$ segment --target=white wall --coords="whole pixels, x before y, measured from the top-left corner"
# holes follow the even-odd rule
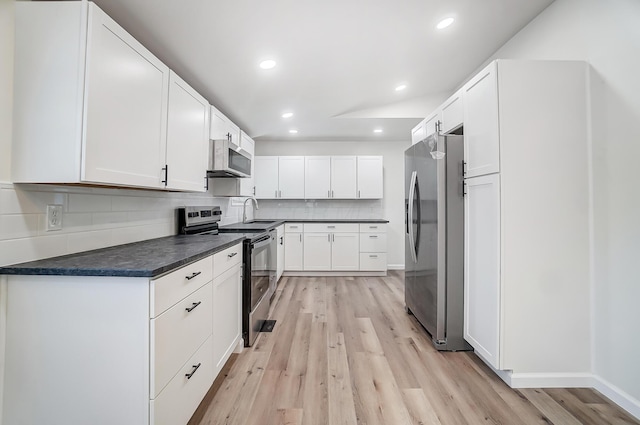
[[[14,0],[0,0],[0,182],[9,180],[10,172],[10,163],[11,153],[10,149],[12,130],[12,114],[13,84],[14,16],[14,8],[15,4]]]
[[[637,361],[640,350],[640,280],[636,265],[640,257],[640,187],[637,182],[638,160],[640,153],[640,1],[633,0],[556,0],[546,10],[495,53],[492,58],[547,59],[569,59],[586,60],[592,65],[595,75],[592,90],[593,120],[592,125],[593,257],[592,322],[594,338],[593,347],[593,371],[597,377],[596,387],[636,415],[640,417],[640,368]]]
[[[382,214],[376,218],[389,219],[388,230],[388,263],[391,268],[404,268],[404,152],[410,145],[410,140],[394,142],[312,142],[288,141],[256,141],[256,155],[382,155],[384,171],[384,199],[380,201],[318,201],[303,204],[299,201],[274,201],[284,209],[292,208],[313,208],[328,209],[320,214],[328,218],[374,218],[372,214]],[[274,202],[262,201],[268,208],[264,211],[259,210],[256,216],[261,217],[272,212],[274,207]],[[285,210],[278,216],[283,218],[289,213]],[[294,216],[285,218],[300,218]]]

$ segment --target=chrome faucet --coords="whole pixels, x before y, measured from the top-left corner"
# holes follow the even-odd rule
[[[253,197],[250,197],[246,198],[243,204],[243,223],[245,223],[247,222],[247,218],[246,209],[247,201],[252,200],[255,206],[256,211],[257,210],[259,209],[257,200]]]

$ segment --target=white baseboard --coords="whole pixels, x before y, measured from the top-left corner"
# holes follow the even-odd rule
[[[640,420],[640,400],[636,399],[621,389],[600,377],[598,376],[594,376],[594,383],[593,387],[631,415]]]
[[[239,337],[239,339],[237,343],[235,349],[234,347],[233,353],[239,354],[243,352],[244,348],[244,339],[241,337]]]
[[[510,382],[507,382],[510,387],[515,388],[592,388],[594,381],[593,375],[589,373],[515,373],[511,372],[509,378]]]
[[[331,277],[346,276],[355,277],[388,276],[386,271],[320,271],[284,271],[282,276],[305,277]]]
[[[389,264],[387,267],[388,270],[404,270],[404,264]]]

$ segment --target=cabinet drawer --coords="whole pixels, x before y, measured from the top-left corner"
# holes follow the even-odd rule
[[[213,255],[213,270],[214,278],[220,275],[233,266],[242,263],[242,243],[233,246]]]
[[[165,425],[186,424],[189,420],[209,389],[214,379],[213,358],[212,354],[213,346],[213,338],[210,336],[187,362],[183,364],[179,371],[175,374],[169,383],[158,396],[150,401],[150,425]],[[192,374],[190,378],[186,376]]]
[[[360,271],[387,271],[387,264],[386,253],[360,253]]]
[[[305,223],[304,226],[304,232],[326,232],[330,233],[351,232],[358,232],[358,223]]]
[[[151,302],[150,317],[152,318],[162,313],[177,302],[207,283],[212,280],[213,271],[212,266],[212,257],[210,256],[185,266],[177,270],[151,281]]]
[[[387,237],[386,233],[363,233],[359,235],[360,237],[360,252],[365,253],[387,253]]]
[[[381,233],[386,232],[386,223],[362,223],[360,224],[359,225],[359,231],[362,233]]]
[[[288,233],[301,233],[303,230],[303,224],[301,223],[289,223],[285,224],[285,232]]]
[[[185,298],[156,318],[151,320],[151,383],[150,390],[152,398],[158,394],[167,384],[177,371],[207,338],[212,333],[213,321],[213,292],[211,282]]]

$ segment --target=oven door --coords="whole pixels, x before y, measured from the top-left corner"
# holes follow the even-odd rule
[[[210,140],[211,146],[209,160],[209,165],[207,175],[210,177],[251,177],[251,167],[252,155],[238,146],[227,140]]]
[[[245,278],[244,286],[246,291],[245,295],[244,322],[244,332],[245,346],[252,346],[256,339],[262,327],[264,321],[268,319],[270,305],[273,292],[273,282],[275,281],[276,269],[276,262],[275,251],[277,247],[274,236],[271,231],[268,236],[266,235],[249,244],[250,258],[250,270],[248,274],[251,280]]]

